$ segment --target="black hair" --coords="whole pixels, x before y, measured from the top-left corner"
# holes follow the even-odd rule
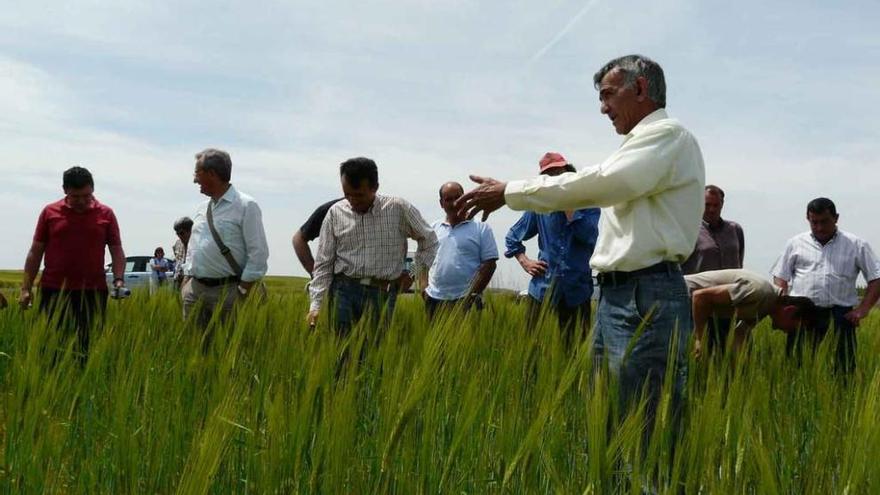
[[[158,257],[159,255],[160,250],[164,256],[164,249],[161,247],[157,247],[154,251],[154,257]]]
[[[78,189],[89,186],[94,187],[94,183],[92,175],[86,168],[75,166],[66,170],[63,174],[63,189]]]
[[[705,190],[706,192],[710,192],[714,194],[719,196],[723,202],[725,195],[725,194],[723,190],[719,187],[715,185],[705,185]]]
[[[836,217],[838,216],[836,207],[832,200],[824,197],[820,197],[809,202],[807,206],[807,213],[820,214],[828,211],[832,216]]]
[[[188,217],[183,217],[175,221],[173,228],[175,232],[184,231],[191,231],[194,223],[192,219]]]
[[[780,296],[779,302],[783,307],[788,306],[795,306],[795,312],[793,316],[798,319],[804,324],[808,325],[814,323],[818,318],[819,309],[809,298],[801,296]]]
[[[363,182],[367,181],[372,190],[378,188],[378,176],[377,165],[373,160],[363,157],[357,157],[346,160],[340,164],[340,173],[352,187],[360,187]]]

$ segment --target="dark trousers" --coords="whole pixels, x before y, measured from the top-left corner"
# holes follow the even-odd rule
[[[427,296],[425,300],[425,307],[429,320],[433,320],[439,313],[448,313],[459,308],[463,313],[475,308],[478,312],[483,309],[483,304],[478,298],[473,305],[468,297],[450,300],[443,300],[437,299]]]
[[[335,276],[330,289],[333,312],[331,316],[336,333],[341,337],[345,337],[350,333],[352,326],[365,316],[370,317],[370,325],[372,329],[376,329],[380,323],[385,324],[390,323],[396,303],[397,293],[397,284],[392,284],[389,290],[384,290],[378,287],[361,284],[356,280],[345,277]]]
[[[724,355],[727,341],[731,328],[732,319],[728,318],[711,317],[707,323],[708,343],[707,350],[710,355],[718,349],[720,355]]]
[[[819,312],[813,324],[802,328],[796,332],[788,333],[785,352],[790,356],[794,356],[800,362],[805,343],[810,345],[811,351],[815,351],[818,345],[828,333],[829,328],[833,325],[835,336],[837,340],[834,358],[834,370],[846,374],[850,374],[855,370],[856,364],[855,356],[856,350],[856,330],[853,324],[844,317],[853,307],[835,306],[830,308],[819,308]]]
[[[40,295],[39,309],[57,321],[58,328],[69,335],[75,334],[77,339],[75,350],[78,354],[81,362],[86,360],[88,353],[91,327],[103,324],[108,295],[107,290],[66,290],[41,288]]]
[[[584,303],[574,306],[568,306],[561,302],[547,305],[548,309],[556,314],[564,343],[567,348],[580,344],[586,337],[589,331],[591,322],[591,299],[587,299]],[[527,310],[527,324],[530,329],[537,326],[542,313],[543,303],[529,296],[529,306]]]

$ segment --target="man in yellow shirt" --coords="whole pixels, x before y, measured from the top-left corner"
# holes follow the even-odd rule
[[[640,55],[630,55],[611,60],[594,75],[594,84],[599,93],[601,112],[609,117],[617,133],[626,136],[620,148],[599,165],[555,177],[541,176],[528,180],[505,182],[477,176],[470,177],[480,185],[459,199],[459,207],[473,216],[482,210],[484,216],[506,204],[512,209],[545,212],[593,207],[602,207],[597,244],[590,265],[598,271],[602,294],[599,305],[593,345],[596,355],[607,360],[610,373],[619,379],[621,398],[626,403],[639,398],[643,385],[647,384],[649,419],[659,402],[661,387],[668,364],[675,367],[674,405],[682,392],[686,375],[686,349],[691,331],[691,314],[687,288],[679,266],[691,253],[696,242],[703,210],[704,166],[700,149],[693,135],[665,112],[665,82],[662,68],[655,61]],[[673,356],[675,363],[666,363],[669,355]]]

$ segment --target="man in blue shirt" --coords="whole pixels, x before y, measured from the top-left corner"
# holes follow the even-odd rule
[[[440,205],[447,215],[444,220],[435,222],[432,226],[439,242],[438,251],[429,272],[428,286],[423,292],[429,318],[433,319],[439,309],[452,307],[460,303],[465,310],[474,307],[482,309],[482,293],[488,284],[495,270],[498,251],[493,233],[488,224],[469,220],[460,214],[454,205],[456,200],[463,195],[463,188],[458,182],[449,182],[440,187]]]
[[[515,257],[522,267],[532,278],[529,287],[530,305],[528,313],[529,327],[534,327],[540,314],[541,306],[548,292],[547,306],[556,312],[566,345],[570,345],[577,326],[578,342],[585,337],[590,326],[591,308],[591,297],[593,292],[592,273],[589,262],[596,244],[600,211],[597,207],[578,210],[540,214],[528,210],[511,228],[506,237],[506,258]],[[541,175],[555,176],[576,171],[559,153],[546,153],[539,163]],[[539,254],[537,261],[526,257],[523,241],[533,238],[538,235]]]

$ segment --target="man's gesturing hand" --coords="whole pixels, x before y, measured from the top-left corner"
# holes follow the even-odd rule
[[[471,175],[470,179],[479,185],[475,188],[462,196],[456,201],[455,205],[461,215],[471,219],[479,212],[483,212],[482,221],[486,221],[490,213],[504,206],[505,202],[504,194],[507,183],[490,178]]]

